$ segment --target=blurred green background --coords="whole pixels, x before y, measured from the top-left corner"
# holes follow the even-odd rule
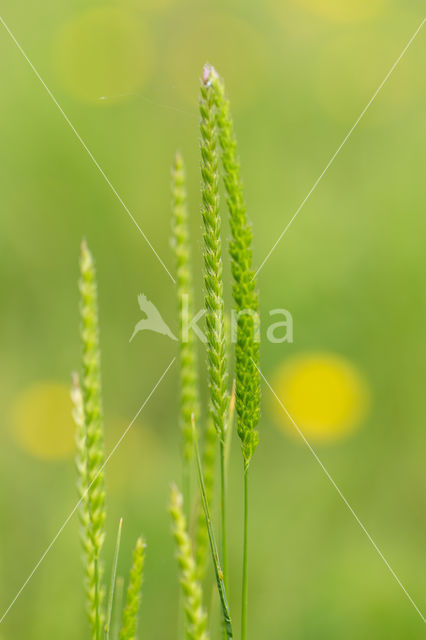
[[[197,92],[202,65],[208,60],[225,76],[234,111],[250,218],[254,226],[254,261],[259,265],[424,17],[422,0],[216,0],[142,0],[21,3],[3,0],[0,13],[171,272],[174,267],[170,245],[170,165],[176,148],[182,149],[187,165],[198,304],[202,305]],[[140,333],[130,345],[128,340],[140,315],[136,295],[142,292],[152,299],[173,329],[177,326],[175,290],[170,279],[3,27],[0,31],[1,337],[0,383],[1,429],[0,458],[0,604],[4,612],[75,504],[76,496],[68,389],[71,371],[79,367],[78,258],[80,240],[85,235],[98,263],[106,441],[110,450],[177,351],[175,343],[160,335]],[[342,357],[368,390],[369,407],[351,428],[323,441],[320,429],[311,443],[420,609],[426,609],[425,411],[426,357],[426,199],[425,180],[426,34],[423,29],[259,275],[263,323],[268,324],[270,308],[285,307],[294,319],[294,343],[262,344],[262,370],[284,402],[291,401],[279,372],[296,356],[318,352]],[[265,387],[261,442],[252,467],[250,637],[264,639],[407,639],[424,637],[423,622],[300,438],[292,437]],[[177,421],[178,376],[173,367],[108,465],[108,533],[105,556],[110,559],[119,516],[125,517],[120,571],[127,573],[133,541],[142,530],[149,544],[139,638],[170,640],[177,637],[178,585],[167,507],[169,481],[181,478]],[[0,640],[87,638],[77,517],[73,517],[0,627]],[[232,607],[238,612],[241,562],[240,452],[234,440],[230,480]],[[306,386],[300,394],[315,415],[314,389]],[[200,348],[201,376],[205,384],[205,358]]]

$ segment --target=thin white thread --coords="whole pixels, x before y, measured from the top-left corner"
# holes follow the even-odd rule
[[[43,86],[51,99],[58,109],[67,123],[90,158],[112,191],[145,240],[175,285],[176,281],[136,220],[125,203],[92,153],[51,91],[33,64],[30,60],[10,29],[0,15],[0,21],[36,76]]]
[[[274,390],[257,365],[253,359],[253,361],[260,375],[270,390],[293,425],[314,457],[348,509],[353,516],[364,533],[400,587],[403,591],[410,602],[420,616],[423,622],[426,623],[426,620],[422,613],[385,557],[356,513],[314,450],[299,427],[294,420]]]
[[[0,619],[0,625],[8,614],[48,554],[73,516],[87,495],[91,487],[116,451],[132,426],[171,367],[177,358],[173,358],[145,400],[132,420],[115,445],[101,467],[84,493],[78,501],[44,552],[23,584],[5,611]]]
[[[424,18],[397,59],[394,63],[382,82],[369,101],[345,137],[340,145],[327,164],[323,171],[317,179],[308,193],[280,235],[277,240],[264,259],[254,274],[253,279],[257,276],[285,234],[316,188],[336,158],[371,105],[393,72],[424,25],[426,18]]]

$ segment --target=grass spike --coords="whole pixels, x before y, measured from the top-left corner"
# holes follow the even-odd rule
[[[176,546],[176,553],[180,574],[180,581],[184,603],[184,607],[187,624],[187,635],[190,640],[208,640],[209,636],[207,632],[207,617],[202,604],[202,589],[197,577],[197,572],[190,540],[187,529],[187,524],[185,516],[183,512],[183,497],[175,485],[172,485],[170,495],[170,505],[169,510],[172,520],[173,534]]]
[[[129,583],[126,598],[126,604],[123,612],[122,623],[119,640],[135,640],[136,636],[137,621],[140,605],[144,563],[145,559],[145,543],[141,537],[137,540],[133,556],[133,563],[130,572]]]
[[[94,262],[85,240],[81,243],[80,268],[80,297],[81,337],[83,349],[83,369],[81,383],[84,421],[85,455],[85,491],[87,495],[87,514],[83,514],[86,530],[83,534],[83,545],[86,565],[88,608],[93,640],[101,640],[104,623],[103,603],[105,591],[102,580],[103,572],[101,553],[105,536],[105,498],[103,470],[104,459],[100,370],[99,331],[97,301],[97,289]]]
[[[71,395],[73,404],[73,416],[76,426],[76,443],[77,447],[76,464],[78,476],[77,485],[80,502],[79,510],[80,528],[80,537],[83,550],[83,560],[85,575],[86,605],[88,613],[92,639],[96,640],[98,631],[98,622],[99,618],[97,594],[97,565],[92,536],[92,525],[89,495],[90,490],[88,481],[87,462],[86,431],[84,418],[83,395],[80,386],[78,374],[74,373]]]
[[[176,153],[172,170],[172,244],[175,252],[177,271],[176,270],[179,318],[180,380],[180,418],[183,441],[183,454],[185,495],[190,508],[189,490],[190,462],[193,455],[193,440],[191,422],[192,413],[199,417],[199,403],[196,347],[193,332],[189,331],[184,336],[184,329],[193,314],[193,294],[187,204],[185,169],[183,159],[180,153]]]
[[[86,429],[84,415],[83,397],[78,374],[74,373],[72,377],[72,385],[71,396],[73,404],[73,416],[76,426],[76,438],[77,452],[76,457],[77,479],[77,486],[80,502],[79,512],[80,526],[80,535],[83,552],[83,560],[85,575],[86,605],[88,613],[92,639],[96,640],[97,626],[96,586],[96,569],[95,556],[91,532],[92,527],[89,503],[89,490],[87,462]]]
[[[226,96],[224,83],[213,68],[209,66],[209,79],[213,92],[219,141],[222,152],[222,162],[232,238],[229,247],[233,280],[233,297],[235,306],[237,325],[237,338],[235,350],[236,360],[236,397],[237,429],[241,442],[245,465],[248,467],[258,443],[258,432],[256,428],[260,417],[260,379],[257,367],[259,360],[259,305],[257,288],[252,265],[252,228],[247,219],[236,139],[229,101]]]
[[[80,509],[80,515],[83,521],[82,524],[85,524],[89,517],[88,515],[87,476],[87,459],[86,436],[84,414],[83,397],[78,374],[75,371],[72,375],[71,399],[73,407],[72,414],[76,427],[76,445],[77,451],[75,460],[77,471],[77,487],[81,502]]]
[[[225,426],[225,419],[228,401],[227,388],[227,371],[224,317],[222,253],[221,240],[221,221],[219,211],[219,184],[218,173],[217,140],[215,124],[213,94],[212,89],[202,80],[201,85],[200,111],[202,196],[202,215],[204,226],[204,234],[205,298],[209,379],[213,421],[220,438],[224,440]]]
[[[200,111],[202,198],[201,212],[204,225],[204,270],[207,348],[210,400],[210,411],[219,439],[221,479],[221,548],[225,584],[227,584],[228,567],[227,554],[226,472],[225,463],[225,446],[226,416],[228,404],[228,394],[227,390],[228,378],[224,314],[222,253],[221,240],[221,221],[219,209],[219,189],[217,139],[215,116],[214,94],[208,75],[208,67],[204,67],[200,93]]]
[[[244,464],[243,568],[242,595],[241,639],[246,640],[247,635],[248,585],[248,469],[259,440],[257,426],[260,416],[259,336],[259,303],[254,270],[252,266],[252,230],[247,218],[236,139],[229,101],[226,96],[224,83],[213,67],[207,67],[206,76],[213,92],[219,141],[222,152],[222,162],[232,238],[229,247],[233,280],[233,294],[237,323],[237,338],[235,347],[237,431],[241,442]]]

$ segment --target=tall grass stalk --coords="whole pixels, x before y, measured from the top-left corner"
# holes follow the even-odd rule
[[[207,420],[204,436],[202,460],[202,466],[205,485],[206,499],[210,509],[213,501],[215,467],[217,443],[217,434],[210,416]],[[206,526],[204,511],[201,504],[198,512],[197,525],[195,537],[195,557],[197,568],[197,576],[201,582],[205,576],[207,555],[209,543],[208,542],[208,532]]]
[[[97,618],[96,585],[95,556],[91,533],[92,525],[88,493],[89,489],[87,463],[86,428],[84,417],[83,397],[78,374],[74,372],[72,380],[72,389],[71,394],[73,405],[73,416],[76,426],[76,438],[77,452],[76,457],[77,479],[77,486],[80,502],[79,512],[80,526],[80,537],[83,550],[83,562],[85,573],[86,606],[89,618],[92,639],[96,640],[97,628]]]
[[[193,420],[194,438],[194,443],[196,455],[196,461],[203,507],[214,566],[216,579],[223,617],[223,626],[226,640],[232,640],[233,636],[231,616],[227,598],[227,589],[225,584],[223,571],[221,567],[210,514],[209,506],[207,498],[197,438],[195,427],[195,423]]]
[[[180,417],[183,445],[184,494],[187,508],[191,509],[190,488],[190,465],[193,454],[193,440],[191,422],[191,415],[199,416],[199,407],[197,361],[196,349],[193,332],[189,330],[184,336],[184,329],[193,313],[193,292],[191,268],[191,256],[189,236],[187,202],[185,170],[183,159],[180,153],[176,153],[172,169],[172,244],[176,259],[176,272],[179,320],[180,378]]]
[[[135,640],[136,637],[137,623],[141,599],[141,592],[143,577],[143,573],[145,558],[145,545],[144,541],[140,536],[137,540],[133,555],[133,562],[130,572],[129,581],[126,598],[126,603],[122,617],[122,623],[119,640]]]
[[[103,568],[101,560],[101,553],[105,536],[105,498],[103,469],[104,455],[101,398],[99,332],[97,301],[97,291],[94,262],[85,240],[81,244],[80,265],[80,307],[83,368],[81,382],[81,409],[75,410],[74,415],[79,415],[80,425],[77,420],[78,444],[77,464],[80,476],[79,483],[82,500],[80,514],[82,525],[82,540],[86,574],[86,590],[90,625],[93,640],[101,640],[104,623],[104,614],[103,603],[105,591],[103,584]],[[78,393],[74,391],[75,398]]]
[[[207,616],[202,604],[202,588],[197,578],[197,571],[195,562],[192,551],[192,547],[187,528],[187,522],[183,510],[183,498],[176,486],[172,485],[170,495],[170,505],[169,509],[172,520],[173,534],[176,547],[176,555],[180,572],[180,580],[182,591],[187,627],[186,625],[187,637],[191,640],[208,640],[209,636],[207,632]]]
[[[207,345],[211,414],[219,439],[221,478],[221,508],[222,560],[225,585],[228,579],[226,503],[226,476],[225,457],[226,415],[228,403],[227,383],[228,379],[224,320],[223,275],[221,237],[221,222],[219,210],[219,191],[217,138],[215,116],[214,94],[204,68],[201,84],[200,111],[202,198],[201,210],[204,226],[204,268]]]
[[[229,247],[233,280],[233,296],[237,320],[236,363],[236,393],[237,429],[241,442],[245,466],[248,467],[259,440],[257,426],[260,416],[260,378],[258,369],[259,357],[259,302],[256,282],[252,265],[252,229],[247,217],[236,139],[229,101],[226,97],[224,83],[213,68],[209,67],[209,78],[213,91],[219,140],[222,151],[222,161],[232,237]]]
[[[241,640],[246,640],[247,636],[247,624],[248,602],[248,524],[249,502],[248,479],[248,467],[244,465],[244,478],[243,501],[243,562],[242,585],[242,598],[241,621]]]
[[[259,304],[256,283],[252,266],[252,229],[247,219],[236,139],[229,101],[226,96],[224,83],[213,68],[208,67],[208,78],[212,89],[219,140],[222,151],[222,162],[232,238],[229,246],[233,279],[233,296],[237,320],[237,339],[235,348],[236,370],[236,395],[237,429],[241,442],[244,464],[244,474],[243,561],[241,638],[245,640],[247,633],[248,556],[248,474],[250,462],[257,446],[259,437],[257,427],[260,415],[260,381],[258,368],[259,358],[259,318],[258,314]]]
[[[184,499],[176,487],[171,488],[170,508],[186,621],[185,633],[189,640],[208,640],[207,617],[203,606],[201,581],[205,572],[207,546],[210,546],[223,620],[223,632],[226,640],[234,639],[228,598],[227,511],[227,471],[234,407],[237,415],[237,431],[241,442],[244,475],[243,562],[241,638],[247,640],[249,467],[258,442],[257,428],[260,412],[258,321],[258,297],[252,264],[252,231],[247,219],[236,141],[229,105],[222,80],[211,66],[205,65],[200,91],[201,211],[202,217],[208,378],[209,382],[209,417],[204,435],[203,464],[200,457],[196,424],[200,416],[196,351],[193,332],[183,332],[193,311],[193,302],[184,165],[181,155],[176,155],[172,171],[173,244],[176,255],[180,340],[181,422],[185,493],[190,509],[190,464],[195,453],[202,505],[195,535],[195,558],[184,512]],[[101,556],[105,535],[104,457],[97,294],[94,261],[84,240],[81,247],[79,284],[83,365],[81,378],[74,374],[72,391],[73,413],[77,428],[77,459],[81,531],[84,560],[86,596],[92,640],[135,640],[145,557],[145,546],[142,538],[137,539],[120,629],[119,620],[122,607],[123,581],[116,578],[121,537],[122,521],[119,525],[106,612],[104,606],[105,592]],[[235,349],[236,376],[230,400],[228,392],[228,350],[225,326],[221,232],[221,218],[219,208],[219,161],[218,144],[220,145],[231,232],[230,253],[233,278],[233,298],[237,321],[237,337]],[[214,479],[216,447],[220,455],[220,473],[221,553],[219,558],[210,513]]]

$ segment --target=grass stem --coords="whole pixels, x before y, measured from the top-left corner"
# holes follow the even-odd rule
[[[226,590],[228,591],[228,564],[227,541],[227,503],[226,499],[227,489],[226,454],[226,448],[224,439],[219,439],[220,455],[220,463],[221,485],[221,539],[222,561],[223,578]]]
[[[243,506],[244,511],[243,518],[243,564],[242,587],[242,602],[241,625],[241,640],[246,640],[247,636],[247,622],[248,600],[248,506],[249,502],[248,479],[248,466],[244,465],[244,473]]]
[[[121,538],[123,519],[121,518],[119,522],[116,544],[113,562],[109,595],[105,628],[105,640],[109,640],[110,636],[111,623],[115,591],[117,574],[118,560]]]
[[[114,604],[114,619],[111,637],[111,640],[119,640],[120,625],[121,619],[121,613],[123,604],[124,588],[124,581],[123,577],[119,576],[116,581],[115,593]]]
[[[194,421],[193,420],[194,443],[196,458],[197,470],[200,484],[201,496],[209,538],[211,551],[214,567],[219,596],[222,609],[225,632],[225,636],[227,640],[233,640],[233,635],[231,617],[225,587],[223,570],[220,564],[211,518],[206,492],[199,450]]]

